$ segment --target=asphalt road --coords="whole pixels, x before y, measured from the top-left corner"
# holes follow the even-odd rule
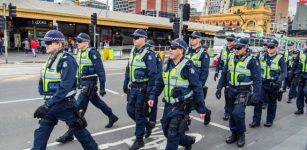
[[[41,64],[11,64],[7,65],[0,65],[0,119],[0,150],[17,150],[31,148],[33,141],[34,130],[38,127],[38,120],[33,118],[33,113],[35,109],[43,103],[42,97],[37,93],[37,86]],[[126,112],[126,97],[122,91],[122,86],[125,66],[127,61],[110,61],[104,62],[107,74],[107,83],[106,81],[107,95],[102,98],[113,110],[114,113],[119,116],[120,120],[110,129],[103,128],[107,122],[107,117],[99,110],[91,104],[85,116],[89,124],[87,128],[91,133],[98,144],[100,149],[115,150],[126,150],[133,143],[134,137],[134,123],[128,116]],[[266,128],[262,124],[260,128],[252,129],[247,126],[246,139],[246,146],[240,149],[257,150],[290,150],[301,150],[305,149],[307,141],[307,122],[306,115],[296,116],[292,113],[296,110],[295,103],[287,104],[285,94],[283,101],[278,103],[277,115],[274,124],[271,128]],[[217,101],[214,95],[217,83],[213,81],[213,70],[210,70],[210,74],[207,85],[209,90],[206,102],[207,106],[213,111],[212,116],[212,121],[210,125],[204,126],[196,113],[192,112],[193,120],[188,133],[197,137],[197,143],[193,145],[193,149],[198,150],[234,150],[239,148],[234,144],[229,145],[225,143],[225,138],[230,134],[228,126],[228,122],[222,121],[224,103],[223,99]],[[60,144],[55,142],[56,138],[66,131],[67,127],[63,122],[59,122],[50,136],[48,149],[53,150],[65,150],[72,149],[77,150],[82,149],[79,143],[75,141],[65,144]],[[166,141],[159,124],[151,137],[145,140],[146,146],[142,149],[164,149]],[[246,109],[246,125],[252,121],[253,109],[251,106]],[[161,119],[163,104],[160,100],[159,105],[158,119]],[[263,114],[262,123],[265,123],[266,111]]]

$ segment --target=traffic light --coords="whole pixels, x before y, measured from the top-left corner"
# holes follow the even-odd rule
[[[15,17],[16,17],[16,6],[13,6],[10,2],[8,6],[9,12],[9,18],[12,19]]]
[[[91,24],[89,26],[89,33],[90,35],[94,35],[94,26],[95,25]]]
[[[91,24],[93,25],[97,25],[97,14],[95,13],[94,12],[91,16]]]
[[[189,21],[190,15],[190,4],[186,3],[187,4],[183,4],[182,19],[184,21]]]
[[[189,36],[188,29],[188,25],[183,25],[182,30],[182,32],[183,40],[187,42],[188,44],[189,40]]]
[[[173,23],[173,30],[172,30],[175,37],[179,34],[180,28],[180,18],[170,18],[170,22]]]
[[[4,29],[5,27],[5,21],[3,17],[1,15],[0,20],[0,29]]]

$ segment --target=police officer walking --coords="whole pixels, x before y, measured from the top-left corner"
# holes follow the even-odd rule
[[[160,93],[164,88],[164,95],[163,102],[165,102],[164,110],[163,115],[161,121],[163,131],[165,136],[167,140],[166,150],[177,150],[179,145],[184,146],[186,150],[191,150],[192,146],[195,142],[195,138],[184,134],[188,126],[189,116],[191,109],[191,105],[194,105],[194,107],[199,114],[201,119],[204,119],[206,112],[204,102],[204,97],[201,83],[199,82],[199,78],[195,68],[192,61],[185,58],[184,54],[188,47],[185,41],[181,39],[176,39],[171,42],[171,44],[169,56],[169,60],[165,62],[163,73],[163,80],[158,83],[156,88]],[[152,100],[147,103],[153,103],[153,100]]]
[[[118,121],[118,116],[114,115],[111,108],[102,100],[100,98],[97,93],[98,88],[97,87],[97,78],[99,78],[100,86],[99,93],[102,97],[106,94],[105,89],[105,81],[106,81],[104,68],[99,52],[94,48],[90,48],[90,38],[88,34],[84,33],[80,33],[76,38],[78,49],[80,50],[76,58],[79,65],[77,76],[78,77],[79,85],[81,89],[81,93],[80,93],[77,101],[79,102],[79,112],[80,110],[83,117],[88,107],[89,100],[96,107],[100,109],[108,117],[109,121],[105,128],[111,128],[116,121]],[[55,140],[58,142],[62,142],[62,143],[73,140],[73,134],[70,128],[64,135]]]
[[[294,75],[296,71],[299,77],[298,92],[298,93],[296,101],[297,109],[298,110],[294,112],[294,114],[299,115],[304,114],[304,102],[307,103],[306,99],[307,99],[307,61],[307,48],[302,52],[300,53],[297,59],[295,59],[291,72],[290,76],[294,76]]]
[[[83,149],[90,150],[97,150],[98,146],[90,134],[85,128],[87,124],[85,120],[79,113],[77,109],[76,104],[74,97],[76,93],[75,89],[76,87],[76,74],[78,65],[74,58],[69,54],[67,52],[63,52],[63,48],[65,43],[65,39],[64,35],[60,32],[56,30],[51,30],[46,33],[43,39],[46,45],[47,53],[51,54],[47,62],[42,71],[41,77],[39,85],[39,90],[40,94],[46,96],[44,97],[51,96],[47,100],[44,105],[40,106],[34,113],[34,118],[39,118],[40,127],[35,130],[33,150],[39,150],[46,149],[47,143],[50,135],[54,127],[59,120],[65,121],[67,125],[71,128],[73,133],[81,144]]]
[[[268,43],[268,50],[267,54],[259,58],[259,60],[261,67],[262,82],[261,95],[261,100],[259,104],[254,107],[254,111],[253,122],[248,125],[252,128],[258,127],[260,126],[262,110],[262,104],[265,99],[268,103],[267,114],[266,123],[263,125],[266,127],[271,127],[275,118],[277,106],[277,102],[279,91],[282,85],[283,80],[286,78],[287,74],[287,67],[282,55],[278,54],[278,41],[274,39],[271,39]]]
[[[146,128],[146,132],[151,133],[152,128],[149,124],[145,116],[144,109],[147,109],[144,107],[148,100],[153,100],[157,99],[156,94],[154,90],[155,86],[155,79],[157,72],[157,64],[154,52],[148,49],[145,45],[147,34],[144,30],[138,29],[132,34],[134,46],[131,51],[129,60],[128,64],[126,68],[124,84],[123,89],[126,94],[127,92],[127,99],[128,101],[127,106],[127,110],[129,117],[135,121],[136,123],[135,133],[136,139],[133,144],[130,148],[130,150],[135,150],[140,148],[144,146],[143,136],[145,135],[145,126]]]
[[[289,42],[291,43],[288,43],[288,49],[284,54],[284,58],[287,65],[287,70],[288,72],[287,77],[284,81],[283,87],[282,89],[283,93],[284,91],[285,93],[288,86],[290,88],[288,98],[287,103],[291,103],[293,99],[297,97],[297,93],[296,88],[297,88],[296,84],[297,80],[296,79],[298,78],[290,78],[291,69],[293,64],[294,58],[293,59],[294,53],[298,52],[296,51],[295,50],[294,44],[293,42]],[[293,79],[295,80],[292,80]],[[292,84],[293,83],[295,84]]]
[[[232,134],[225,140],[228,145],[237,141],[237,146],[242,148],[245,144],[245,134],[246,130],[245,121],[245,109],[246,105],[256,105],[259,100],[258,98],[260,94],[261,84],[260,66],[258,60],[247,54],[247,50],[248,38],[242,38],[237,41],[235,46],[235,50],[233,54],[230,54],[229,58],[222,72],[222,74],[217,87],[216,96],[219,100],[221,97],[221,89],[226,86],[229,86],[228,94],[230,103],[229,108],[230,117],[229,124],[230,129]],[[253,94],[251,94],[253,88]]]
[[[226,38],[227,42],[226,48],[221,50],[220,56],[218,61],[218,65],[216,67],[216,71],[214,77],[215,82],[218,77],[219,71],[223,69],[223,68],[226,64],[227,61],[228,63],[229,55],[234,52],[234,47],[236,39],[236,37],[232,34]],[[224,113],[223,120],[225,121],[229,120],[230,113],[229,108],[230,103],[232,103],[227,99],[229,99],[229,95],[227,95],[228,91],[228,87],[225,87],[224,92],[225,100]]]
[[[191,43],[191,47],[189,47],[187,52],[185,56],[188,59],[192,61],[195,66],[196,70],[197,73],[200,79],[201,84],[203,88],[204,96],[206,98],[208,87],[205,86],[209,73],[210,58],[208,54],[201,46],[202,36],[200,32],[198,32],[194,31],[191,35],[190,37]],[[204,124],[207,125],[210,123],[211,117],[211,112],[209,109],[205,109],[209,112],[206,112],[206,117],[204,121]]]

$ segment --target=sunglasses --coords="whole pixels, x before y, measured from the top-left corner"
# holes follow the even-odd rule
[[[244,48],[242,47],[235,47],[235,50],[242,50]]]
[[[273,45],[268,45],[268,49],[274,49],[276,47]]]
[[[170,50],[175,50],[182,47],[177,46],[170,46]]]
[[[45,45],[50,45],[54,42],[51,41],[45,41]]]
[[[137,39],[142,38],[140,37],[136,36],[132,38],[135,40],[139,40]]]
[[[227,42],[233,42],[235,40],[227,40]]]
[[[77,43],[82,43],[83,41],[78,40]]]
[[[197,37],[189,37],[194,40],[195,39],[197,39]]]

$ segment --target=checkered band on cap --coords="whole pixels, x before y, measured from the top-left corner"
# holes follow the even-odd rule
[[[47,32],[42,40],[47,41],[64,41],[65,39],[64,34],[59,31],[55,30],[51,30]]]

